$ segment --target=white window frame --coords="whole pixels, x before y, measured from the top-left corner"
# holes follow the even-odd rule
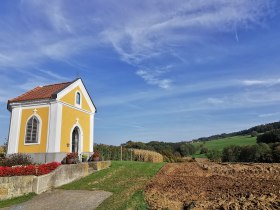
[[[76,91],[75,94],[75,106],[76,106],[80,108],[82,107],[82,95],[80,91]],[[80,104],[77,103],[77,96],[78,92],[80,96]]]
[[[27,120],[25,124],[25,130],[24,141],[24,145],[38,145],[40,144],[41,136],[42,121],[39,115],[37,114],[32,114]],[[38,142],[34,143],[26,143],[27,127],[28,121],[33,117],[35,116],[38,120],[39,121],[38,134]]]

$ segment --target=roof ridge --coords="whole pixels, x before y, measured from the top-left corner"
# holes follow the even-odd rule
[[[72,83],[72,81],[68,81],[70,82],[65,82],[57,83],[46,85],[41,86],[41,87],[45,87],[49,86],[58,85],[70,83]]]

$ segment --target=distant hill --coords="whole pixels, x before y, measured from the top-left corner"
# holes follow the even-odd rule
[[[201,153],[201,148],[204,147],[208,149],[216,149],[221,150],[225,147],[233,144],[241,146],[248,145],[252,145],[256,144],[256,136],[255,135],[276,129],[280,129],[280,122],[274,122],[272,123],[255,126],[251,128],[244,130],[230,133],[226,134],[226,133],[195,139],[189,142],[188,141],[176,142],[151,141],[147,143],[136,141],[129,141],[121,145],[126,148],[132,148],[150,150],[158,152],[167,157],[171,159],[176,159],[176,157],[182,156],[197,155]]]
[[[254,131],[258,133],[265,133],[265,132],[277,129],[280,129],[280,121],[278,122],[276,122],[265,124],[260,125],[252,127],[248,129],[236,132],[219,134],[210,136],[208,137],[203,137],[196,139],[192,140],[192,142],[203,141],[208,141],[212,140],[223,139],[229,137],[239,136],[244,135],[251,135]]]

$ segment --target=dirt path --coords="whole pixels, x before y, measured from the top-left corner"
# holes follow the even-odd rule
[[[112,193],[103,191],[97,191],[75,190],[53,190],[39,195],[24,203],[16,205],[11,207],[3,208],[3,210],[63,210],[61,209],[70,210],[90,210],[94,209],[101,204],[104,200],[112,195]]]
[[[194,162],[188,163],[173,163],[165,165],[161,171],[156,175],[150,184],[146,187],[145,194],[148,204],[154,209],[161,209],[165,208],[172,209],[193,209],[280,209],[280,164],[217,164],[209,162],[204,162],[200,163]]]

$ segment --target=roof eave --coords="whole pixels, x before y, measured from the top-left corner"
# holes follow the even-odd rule
[[[45,98],[43,99],[28,100],[22,101],[16,101],[10,102],[12,101],[8,100],[7,107],[8,110],[11,111],[12,111],[12,108],[16,106],[29,106],[27,105],[32,106],[37,105],[44,104],[56,101],[55,99],[49,98]]]

